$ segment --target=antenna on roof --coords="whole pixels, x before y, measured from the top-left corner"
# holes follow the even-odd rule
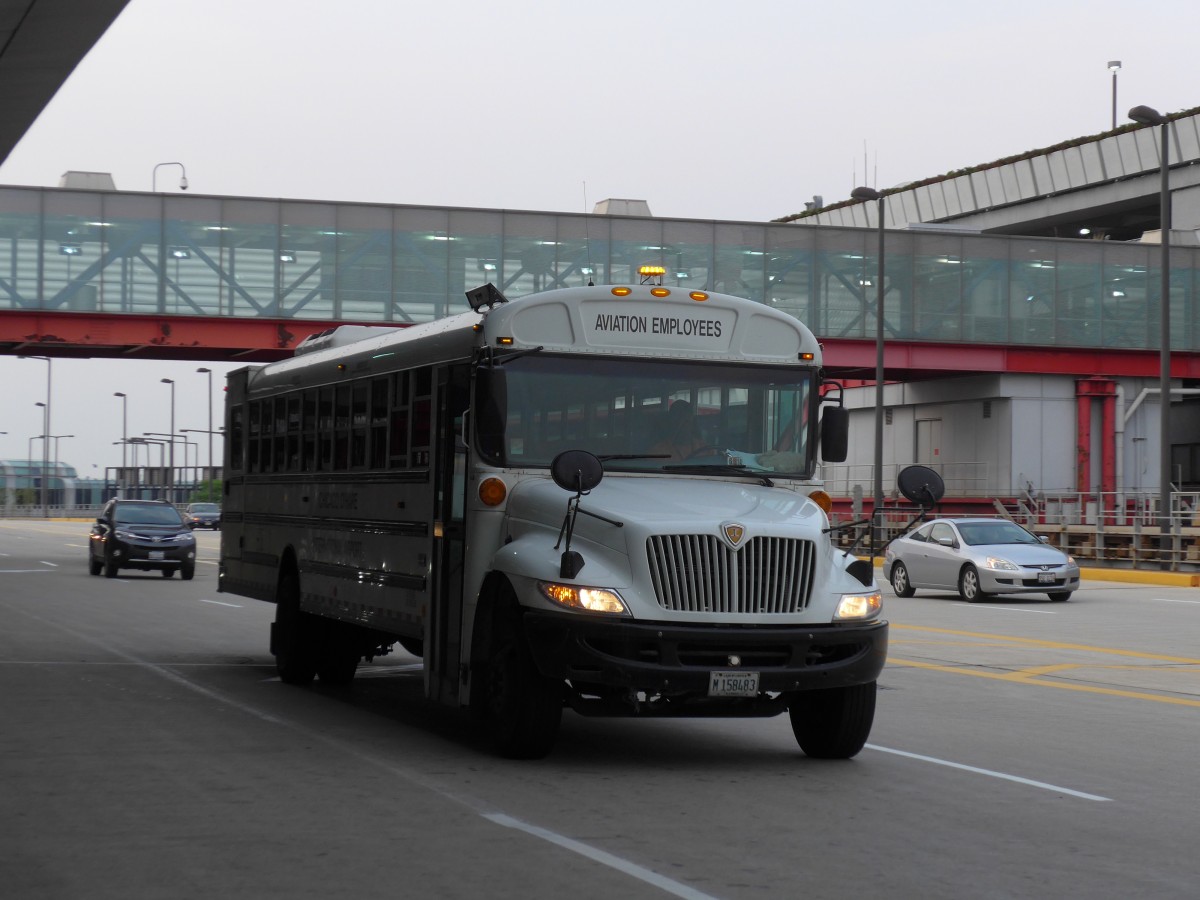
[[[586,180],[583,181],[583,210],[585,217],[585,240],[587,251],[587,262],[588,286],[594,286],[593,272],[590,253],[590,222],[588,208],[587,197]]]

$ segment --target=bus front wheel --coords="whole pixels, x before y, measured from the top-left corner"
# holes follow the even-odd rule
[[[872,727],[876,703],[876,682],[866,684],[801,692],[790,695],[789,714],[794,735],[803,752],[810,757],[826,759],[847,759],[856,755],[865,745]]]
[[[538,759],[548,754],[557,736],[563,708],[563,686],[561,682],[545,677],[537,670],[520,627],[520,622],[516,609],[499,614],[493,626],[492,641],[487,680],[486,717],[488,735],[496,751],[505,757],[517,759]]]

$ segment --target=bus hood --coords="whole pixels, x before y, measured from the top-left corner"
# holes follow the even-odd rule
[[[780,488],[772,488],[748,480],[735,482],[705,477],[626,477],[610,476],[580,500],[580,514],[575,521],[575,537],[612,545],[610,534],[615,526],[594,517],[599,516],[620,522],[628,540],[652,534],[715,533],[728,524],[741,525],[748,539],[758,533],[815,539],[828,522],[822,510],[803,494]],[[507,509],[511,522],[552,527],[557,534],[572,495],[547,480],[521,482],[511,493]]]
[[[787,565],[772,549],[811,545],[812,603],[791,613],[797,621],[830,622],[837,599],[843,594],[858,593],[874,581],[868,573],[864,583],[853,575],[854,557],[839,550],[822,533],[829,521],[821,508],[801,493],[748,481],[686,476],[648,477],[608,476],[580,500],[569,548],[583,561],[574,583],[615,589],[625,600],[634,618],[667,620],[720,619],[717,613],[665,607],[655,597],[650,558],[672,567],[691,567],[691,553],[710,554],[719,543],[736,552],[755,545],[763,566]],[[568,546],[563,531],[572,495],[547,479],[531,479],[515,484],[507,500],[504,544],[493,560],[493,567],[516,579],[547,582],[569,577],[560,572],[561,556]],[[779,622],[776,612],[742,611],[733,620],[747,624]],[[763,545],[758,538],[785,542]]]

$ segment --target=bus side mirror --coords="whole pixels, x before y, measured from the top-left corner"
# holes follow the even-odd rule
[[[827,462],[842,462],[846,460],[848,453],[849,412],[843,405],[827,406],[822,413],[821,422],[821,455],[823,460]]]
[[[507,415],[507,399],[506,376],[503,370],[497,367],[481,367],[476,370],[475,401],[472,415],[477,449],[480,454],[492,460],[501,460],[503,456],[503,438]]]

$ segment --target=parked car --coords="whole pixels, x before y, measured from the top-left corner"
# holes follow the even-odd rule
[[[913,531],[891,541],[885,551],[883,574],[899,597],[911,597],[917,589],[957,591],[964,600],[974,602],[995,594],[1026,593],[1046,593],[1052,601],[1067,601],[1080,584],[1080,571],[1075,560],[1015,523],[1004,518],[941,518],[929,521]]]
[[[221,509],[218,504],[209,502],[198,502],[187,505],[184,515],[184,519],[191,528],[210,528],[214,530],[220,530],[221,514]]]
[[[192,579],[195,571],[196,541],[189,526],[174,505],[163,501],[113,499],[108,502],[92,528],[89,543],[89,570],[92,575],[99,575],[102,570],[106,577],[114,578],[122,568],[160,571],[168,579],[178,570],[184,580]]]

